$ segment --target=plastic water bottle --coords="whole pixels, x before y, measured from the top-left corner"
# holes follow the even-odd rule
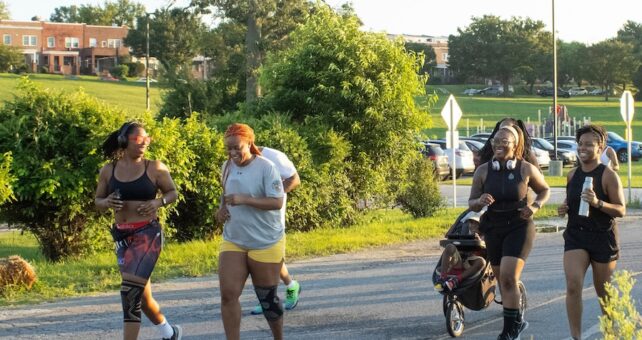
[[[578,214],[580,216],[588,217],[589,215],[589,203],[581,199],[580,198],[580,202]],[[583,192],[587,189],[593,189],[593,178],[591,177],[586,177],[582,188],[582,192]]]

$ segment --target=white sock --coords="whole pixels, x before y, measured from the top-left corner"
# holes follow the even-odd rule
[[[291,280],[290,284],[286,286],[288,289],[292,289],[296,287],[295,286],[296,280]]]
[[[162,338],[170,338],[173,336],[174,332],[173,328],[171,326],[167,321],[166,318],[162,323],[155,326],[160,332]]]

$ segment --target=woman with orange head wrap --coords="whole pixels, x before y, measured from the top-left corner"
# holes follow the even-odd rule
[[[263,309],[263,313],[272,331],[274,339],[283,339],[283,308],[277,293],[280,271],[285,255],[285,242],[284,225],[281,220],[280,211],[283,204],[283,186],[280,176],[273,163],[264,158],[254,143],[254,132],[248,125],[236,123],[229,126],[225,133],[224,144],[229,159],[223,164],[222,177],[223,195],[216,219],[224,225],[219,260],[219,278],[221,294],[221,312],[227,339],[240,339],[240,328],[241,310],[239,299],[247,277],[251,276],[255,291]]]

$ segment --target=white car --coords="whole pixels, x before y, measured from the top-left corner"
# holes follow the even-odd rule
[[[136,82],[141,82],[145,83],[146,81],[146,77],[141,77],[137,79]],[[157,80],[152,78],[150,78],[150,83],[157,83]]]
[[[459,147],[455,150],[454,155],[455,159],[456,175],[458,179],[462,174],[474,173],[475,170],[474,157],[473,153],[468,147],[464,141],[459,141]],[[453,148],[446,148],[446,140],[431,140],[430,142],[440,145],[443,150],[448,157],[450,163],[453,158]]]
[[[568,90],[568,91],[571,96],[588,95],[588,91],[584,88],[575,87]]]
[[[540,169],[547,168],[549,167],[550,163],[550,157],[548,152],[535,147],[532,147],[532,151],[534,154],[536,158],[539,165]]]
[[[464,95],[468,95],[470,96],[478,94],[480,90],[478,89],[469,88],[469,89],[464,90],[463,93]]]

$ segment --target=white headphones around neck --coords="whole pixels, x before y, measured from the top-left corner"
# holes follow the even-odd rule
[[[516,167],[517,161],[513,159],[509,159],[506,163],[506,169],[509,170],[514,170]],[[502,167],[500,162],[497,160],[493,158],[492,162],[491,163],[492,169],[495,171],[500,171]]]

